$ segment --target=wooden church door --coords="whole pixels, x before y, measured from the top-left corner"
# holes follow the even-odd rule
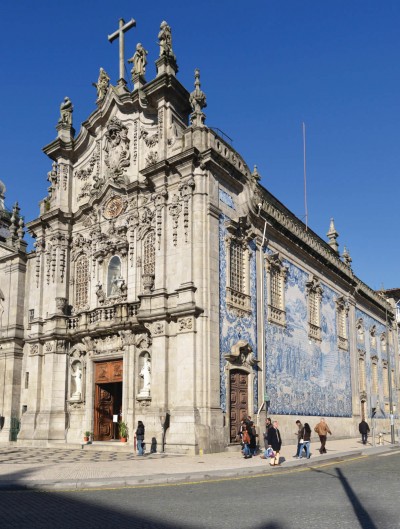
[[[239,429],[241,420],[248,415],[248,374],[239,370],[231,370],[230,373],[230,441],[235,443]]]

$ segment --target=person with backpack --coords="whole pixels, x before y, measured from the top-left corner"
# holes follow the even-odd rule
[[[246,425],[243,425],[242,430],[243,453],[245,459],[253,457],[252,456],[250,450],[250,445],[251,439]]]

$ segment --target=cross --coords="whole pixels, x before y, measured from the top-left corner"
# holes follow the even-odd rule
[[[124,79],[124,33],[136,25],[136,21],[132,18],[130,21],[125,24],[125,21],[121,18],[119,21],[119,29],[112,34],[107,37],[111,44],[115,39],[119,38],[119,67],[120,73],[119,75],[120,79]]]

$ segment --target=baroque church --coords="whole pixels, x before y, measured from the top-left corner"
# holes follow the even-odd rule
[[[338,235],[332,219],[326,240],[317,235],[262,186],[256,166],[253,171],[225,139],[205,124],[206,97],[200,86],[200,72],[195,69],[194,90],[190,92],[179,82],[170,26],[162,21],[158,36],[160,53],[156,61],[156,78],[146,81],[147,50],[139,43],[131,60],[134,89],[129,91],[124,75],[124,57],[120,52],[120,78],[114,86],[102,67],[98,78],[96,107],[75,136],[72,102],[66,97],[61,105],[56,139],[43,148],[49,158],[48,195],[41,201],[38,217],[25,225],[17,203],[10,212],[4,205],[5,185],[0,184],[0,442],[16,442],[21,445],[80,444],[86,431],[92,432],[94,442],[118,439],[118,421],[128,425],[128,443],[133,445],[137,420],[145,422],[147,443],[153,436],[166,451],[188,453],[221,451],[235,441],[241,418],[250,415],[261,430],[267,413],[279,420],[283,439],[291,443],[297,417],[313,425],[324,415],[336,437],[357,436],[360,417],[370,418],[373,409],[380,424],[387,425],[398,404],[398,340],[393,304],[354,275],[348,251],[339,254]],[[108,39],[118,39],[122,50],[124,34],[133,24],[121,20],[119,30]],[[25,227],[35,240],[33,251],[28,251],[24,236]]]

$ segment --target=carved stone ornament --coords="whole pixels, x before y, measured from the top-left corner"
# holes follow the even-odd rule
[[[31,344],[30,347],[30,355],[33,356],[37,355],[39,352],[39,345],[37,344]]]
[[[146,350],[151,346],[152,342],[151,338],[148,334],[144,333],[142,333],[135,336],[135,343],[137,348],[140,349],[146,349]]]
[[[103,214],[104,218],[108,219],[108,220],[116,218],[120,215],[126,206],[122,197],[118,196],[115,196],[109,199],[104,208]]]
[[[58,315],[59,314],[65,314],[65,312],[67,305],[67,298],[61,297],[56,297],[55,299],[56,303],[56,307]]]
[[[225,354],[225,359],[229,361],[232,364],[240,366],[247,366],[249,367],[257,365],[260,362],[255,357],[252,349],[250,345],[246,340],[240,340],[231,347],[230,353]]]
[[[151,334],[155,336],[164,334],[164,323],[162,322],[154,322],[152,323],[145,323],[145,327],[151,332]]]
[[[194,326],[193,318],[191,317],[188,317],[184,318],[179,318],[178,321],[178,332],[192,331]]]
[[[131,345],[135,345],[135,334],[130,330],[122,330],[118,333],[122,341],[123,346]]]
[[[99,355],[103,353],[117,353],[123,349],[124,345],[122,339],[120,335],[111,335],[103,338],[94,339],[91,354],[88,356],[95,355]]]
[[[104,149],[105,153],[106,153],[105,160],[107,178],[117,183],[125,183],[125,180],[123,176],[126,168],[130,166],[130,162],[129,145],[130,141],[127,136],[128,132],[128,129],[117,117],[113,117],[107,125],[107,131],[105,135],[106,141]]]

